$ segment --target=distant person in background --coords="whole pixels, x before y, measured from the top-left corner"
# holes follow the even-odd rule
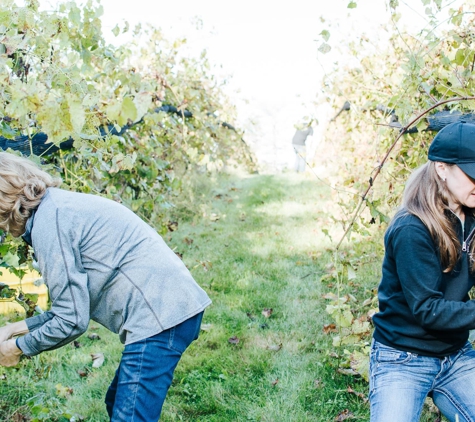
[[[292,145],[294,149],[296,155],[295,160],[294,170],[297,172],[304,172],[306,167],[306,141],[308,136],[313,136],[313,129],[310,123],[303,129],[297,129],[292,139]]]

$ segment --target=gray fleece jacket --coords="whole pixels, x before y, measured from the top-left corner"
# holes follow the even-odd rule
[[[55,188],[49,188],[36,211],[28,220],[23,238],[32,245],[39,269],[48,288],[51,302],[51,310],[26,320],[30,332],[17,340],[24,354],[32,356],[44,351],[60,347],[72,341],[85,332],[91,319],[119,335],[122,343],[128,344],[150,337],[174,326],[203,311],[212,302],[204,291],[199,287],[183,263],[152,228],[127,208],[113,201],[94,195],[71,192]]]

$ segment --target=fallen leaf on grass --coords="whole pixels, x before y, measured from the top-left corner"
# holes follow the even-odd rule
[[[228,339],[228,341],[229,343],[237,345],[238,344],[240,340],[236,336],[232,336],[232,337]]]
[[[211,221],[214,222],[218,221],[220,218],[220,216],[219,215],[215,213],[211,213],[210,218]]]
[[[63,398],[68,397],[73,394],[73,389],[69,387],[64,386],[61,384],[57,384],[56,387],[56,395]]]
[[[193,244],[194,240],[188,237],[186,237],[182,240],[188,245],[189,245]]]
[[[101,339],[99,335],[95,333],[91,333],[93,334],[89,334],[87,337],[91,340],[99,340]]]
[[[267,349],[271,351],[277,351],[281,350],[282,346],[282,343],[278,344],[275,344],[267,346]]]
[[[81,369],[77,371],[77,372],[81,378],[84,378],[88,376],[88,372],[85,370]]]
[[[274,387],[278,384],[279,380],[278,378],[276,379],[271,383],[272,387]]]
[[[329,324],[325,324],[323,327],[323,332],[326,334],[333,333],[337,333],[338,331],[335,324],[333,323]]]
[[[362,304],[363,308],[365,306],[369,306],[372,302],[373,301],[372,298],[369,298],[365,300]]]
[[[198,264],[193,267],[194,268],[201,266],[205,272],[212,268],[212,263],[209,261],[201,261],[197,260]]]
[[[209,332],[211,329],[213,325],[214,324],[202,324],[201,326],[201,330],[207,332]]]
[[[358,392],[354,391],[351,386],[348,386],[347,391],[351,394],[353,394],[362,399],[365,403],[368,402],[368,399],[365,394]]]
[[[249,312],[246,313],[246,314],[248,318],[252,321],[256,320],[255,319],[255,317]]]
[[[173,221],[168,223],[168,230],[171,231],[176,231],[178,228],[178,222],[175,222]]]
[[[322,298],[332,300],[337,300],[338,298],[339,297],[335,294],[330,292],[331,293],[327,293],[323,295],[322,294]]]
[[[24,415],[21,413],[14,413],[16,414],[12,415],[12,422],[26,422],[30,421],[30,418],[25,415]]]
[[[92,353],[91,356],[93,362],[92,367],[97,368],[102,366],[104,362],[105,358],[103,353]]]
[[[352,419],[354,418],[354,414],[347,409],[345,409],[336,416],[334,420],[338,422],[343,421],[348,419]]]
[[[372,320],[373,316],[378,312],[378,309],[372,309],[370,310],[369,310],[367,314],[367,318],[370,320]]]
[[[358,372],[350,368],[338,368],[337,372],[341,374],[346,375],[354,376],[358,375]]]
[[[262,311],[262,315],[267,318],[269,318],[272,314],[273,313],[273,309],[271,308],[264,308]]]

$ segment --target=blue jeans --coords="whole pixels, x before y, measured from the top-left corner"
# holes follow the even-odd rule
[[[305,172],[306,168],[306,162],[305,158],[306,154],[306,146],[304,145],[298,145],[292,144],[293,147],[295,152],[295,159],[294,170],[297,172]]]
[[[442,414],[451,422],[475,422],[475,352],[469,342],[458,352],[444,358],[438,358],[422,356],[412,353],[400,351],[373,340],[370,356],[370,388],[371,422],[417,422],[420,418],[425,399],[429,394]]]
[[[174,371],[184,351],[192,342],[198,338],[203,312],[174,327],[149,338],[125,346],[120,364],[105,397],[106,406],[111,422],[155,422],[159,420],[163,403],[173,378]]]

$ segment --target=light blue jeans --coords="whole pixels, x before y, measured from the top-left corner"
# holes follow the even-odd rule
[[[370,388],[371,422],[417,422],[420,418],[425,399],[429,394],[442,414],[451,422],[475,422],[475,352],[469,342],[458,352],[444,358],[427,357],[394,349],[373,340],[370,357]]]
[[[183,353],[193,340],[198,339],[203,312],[174,327],[149,338],[125,346],[119,367],[106,395],[105,401],[110,420],[114,422],[158,422],[164,401],[173,378],[174,371]]]
[[[297,172],[305,172],[306,168],[306,158],[305,160],[306,152],[306,146],[304,145],[298,145],[292,144],[293,147],[295,152],[295,159],[294,170]]]

